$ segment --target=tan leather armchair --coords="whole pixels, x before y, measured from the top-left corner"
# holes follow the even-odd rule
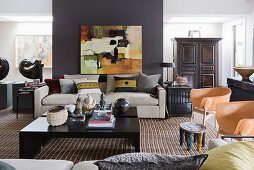
[[[193,118],[195,112],[198,113],[203,114],[203,125],[205,125],[205,122],[210,118],[215,118],[216,108],[216,104],[221,103],[229,102],[230,97],[231,95],[231,91],[229,88],[225,87],[217,87],[213,88],[195,89],[191,90],[191,100],[193,107],[193,111],[191,117],[191,122]],[[215,128],[216,126],[216,119],[215,121]]]
[[[254,136],[254,101],[242,101],[240,102],[236,102],[222,103],[218,104],[216,110],[217,110],[216,114],[216,118],[219,125],[219,128],[217,138],[220,134],[225,135],[229,135],[250,136]]]

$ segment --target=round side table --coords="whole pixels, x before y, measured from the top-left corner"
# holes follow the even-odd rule
[[[205,145],[205,133],[206,127],[204,125],[193,122],[185,122],[180,124],[180,146],[182,146],[184,142],[184,137],[187,143],[187,150],[190,151],[191,151],[193,135],[194,135],[194,142],[197,142],[197,150],[199,151],[201,150],[201,146],[204,147]]]

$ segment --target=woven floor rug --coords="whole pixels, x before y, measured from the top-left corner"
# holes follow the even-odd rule
[[[70,139],[59,138],[57,139],[51,139],[49,143],[36,155],[36,159],[60,159],[69,160],[76,162],[87,160],[91,160],[102,159],[117,154],[130,152],[134,152],[134,148],[132,145],[133,141],[126,139],[80,139],[76,138]],[[173,118],[165,120],[151,119],[140,119],[141,137],[141,152],[170,154],[177,155],[194,155],[206,152],[209,139],[215,138],[216,134],[215,129],[211,125],[207,123],[207,127],[206,146],[199,153],[196,149],[196,144],[194,144],[191,152],[187,152],[186,144],[182,146],[179,146],[179,123],[189,121],[189,118],[180,117],[182,118]],[[11,114],[0,119],[0,159],[13,158],[19,158],[19,144],[18,131],[33,121],[30,114],[20,114],[19,119],[16,119],[15,115]],[[202,119],[200,115],[196,115],[194,120],[201,123]]]

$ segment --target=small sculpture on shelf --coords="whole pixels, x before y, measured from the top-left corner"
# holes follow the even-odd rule
[[[78,94],[78,97],[76,101],[76,110],[73,116],[74,117],[83,117],[82,110],[82,101],[81,96],[82,95]]]
[[[8,61],[4,58],[0,57],[0,80],[2,80],[8,75],[9,71],[9,65]]]
[[[88,112],[92,110],[95,106],[96,104],[96,100],[92,98],[90,94],[87,94],[87,98],[84,99],[83,104],[84,110]]]
[[[105,110],[106,101],[105,100],[105,95],[103,92],[101,95],[100,106],[100,110]]]

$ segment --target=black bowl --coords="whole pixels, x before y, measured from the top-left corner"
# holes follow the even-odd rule
[[[119,113],[123,112],[123,113],[127,111],[128,110],[130,106],[130,102],[126,99],[122,98],[120,98],[116,100],[115,103],[115,107],[118,111]]]

